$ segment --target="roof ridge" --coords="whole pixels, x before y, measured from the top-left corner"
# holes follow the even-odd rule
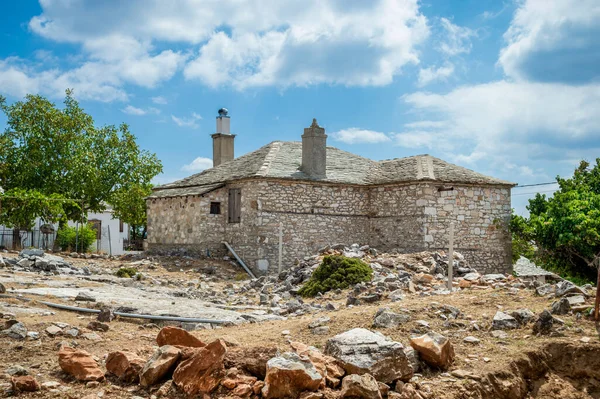
[[[271,148],[264,158],[264,161],[255,175],[258,176],[267,176],[268,174],[273,160],[281,148],[283,141],[274,141],[268,144]]]

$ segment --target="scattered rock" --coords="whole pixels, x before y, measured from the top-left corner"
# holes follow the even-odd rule
[[[145,364],[145,360],[133,353],[124,351],[118,351],[109,353],[106,359],[106,367],[107,371],[117,376],[121,380],[125,382],[132,383],[139,381],[139,374]]]
[[[554,320],[551,313],[547,310],[544,310],[539,316],[533,327],[533,334],[548,335],[552,331]]]
[[[321,384],[323,377],[317,371],[314,365],[307,358],[301,358],[298,354],[291,352],[287,352],[279,356],[271,359],[267,363],[267,371],[265,381],[265,385],[262,391],[264,398],[268,399],[296,397],[303,391],[316,391]]]
[[[468,336],[463,339],[463,342],[472,344],[476,344],[475,345],[480,343],[480,340],[477,338],[472,336]]]
[[[553,303],[551,307],[551,313],[554,314],[559,315],[563,315],[568,314],[571,310],[571,305],[568,299],[564,297],[559,300]]]
[[[437,367],[445,370],[453,363],[455,355],[453,346],[449,340],[442,335],[435,332],[428,332],[428,333],[419,337],[410,338],[410,344],[419,354],[422,360],[431,366]]]
[[[381,399],[382,397],[377,380],[372,375],[368,374],[359,375],[355,374],[352,374],[345,377],[342,381],[342,386],[340,394],[340,398],[352,398],[377,399]]]
[[[81,381],[102,381],[104,378],[104,374],[92,357],[88,352],[82,350],[78,350],[64,345],[59,352],[59,365],[63,371]]]
[[[518,321],[513,317],[505,313],[498,311],[495,315],[492,322],[492,330],[499,330],[518,329],[519,325]]]
[[[403,313],[396,313],[392,312],[389,308],[384,308],[377,311],[375,316],[373,324],[373,328],[394,328],[409,321],[411,316]]]
[[[4,294],[6,293],[6,289],[4,285],[1,282],[0,285],[0,294]]]
[[[85,292],[79,292],[75,299],[76,302],[80,302],[78,301],[85,302],[96,302],[96,299],[89,294]]]
[[[27,330],[23,323],[17,322],[13,324],[9,327],[9,328],[2,331],[1,330],[1,335],[4,335],[17,340],[24,340],[27,336]]]
[[[31,392],[40,391],[41,387],[37,380],[32,376],[27,375],[25,376],[21,376],[11,377],[11,382],[13,390],[17,392]]]
[[[161,329],[157,336],[156,340],[158,345],[161,346],[169,345],[187,347],[203,347],[207,345],[188,332],[183,329],[176,327],[168,326]]]
[[[326,343],[325,353],[337,359],[348,374],[372,374],[379,382],[390,383],[398,379],[406,381],[412,377],[413,370],[405,353],[403,345],[388,338],[381,334],[362,328],[356,328],[330,338]]]
[[[504,339],[508,338],[508,334],[504,331],[500,330],[492,330],[491,333],[492,337],[499,339]]]
[[[144,387],[148,387],[153,385],[170,376],[174,370],[181,356],[181,352],[177,347],[166,345],[159,348],[154,354],[146,363],[140,373],[140,385]]]
[[[110,322],[116,318],[116,317],[113,312],[110,308],[104,308],[99,312],[97,317],[97,321],[104,323],[106,323]]]
[[[227,350],[225,344],[220,340],[215,340],[209,344],[193,351],[193,354],[188,358],[183,360],[177,367],[173,375],[173,381],[175,385],[188,395],[208,394],[214,390],[219,384],[224,375],[224,356]]]
[[[268,360],[276,356],[277,352],[277,349],[273,347],[238,347],[229,349],[225,355],[224,363],[226,368],[236,368],[241,371],[256,377],[261,380],[265,379]]]
[[[554,292],[555,289],[554,286],[553,286],[549,284],[545,284],[536,288],[536,294],[540,296],[546,296]]]
[[[556,284],[556,293],[555,293],[557,297],[560,297],[570,293],[586,295],[588,294],[581,288],[577,286],[573,283],[570,281],[566,280],[562,280]]]
[[[513,311],[510,315],[516,319],[519,324],[523,326],[527,324],[535,319],[535,315],[531,310],[527,309],[520,309]]]
[[[105,332],[109,331],[109,325],[98,321],[91,321],[87,326],[87,328],[93,331]]]
[[[330,328],[329,326],[321,326],[310,330],[315,335],[325,335],[329,334]]]
[[[8,367],[5,371],[5,373],[11,376],[24,376],[29,374],[28,370],[25,368],[19,365],[15,365]]]

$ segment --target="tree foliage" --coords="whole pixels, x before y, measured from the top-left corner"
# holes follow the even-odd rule
[[[58,223],[64,216],[64,208],[76,208],[79,206],[74,202],[66,199],[59,194],[45,195],[35,190],[27,190],[19,188],[14,188],[0,194],[0,224],[10,228],[21,230],[31,230],[34,226],[34,219],[39,216],[45,223]]]
[[[71,91],[67,89],[64,107],[60,108],[40,95],[27,95],[24,101],[18,101],[10,105],[0,95],[0,110],[7,116],[7,128],[0,136],[0,186],[7,191],[18,189],[50,198],[54,196],[75,200],[75,203],[64,203],[62,212],[68,220],[78,221],[89,212],[102,212],[108,203],[116,202],[115,209],[129,205],[118,199],[120,194],[127,192],[137,192],[135,187],[147,187],[153,177],[162,171],[162,166],[156,155],[140,149],[126,124],[96,127],[92,117],[84,111],[73,97]],[[41,215],[36,211],[30,214],[32,220]],[[119,210],[125,215],[128,210]]]
[[[333,289],[345,289],[352,285],[362,282],[371,281],[373,271],[369,265],[359,259],[349,258],[339,255],[332,255],[323,257],[323,262],[317,268],[309,280],[304,285],[299,292],[301,296],[314,296],[319,293],[323,293]]]
[[[592,281],[596,276],[595,269],[599,266],[600,258],[600,157],[594,165],[582,160],[571,178],[556,178],[559,188],[549,199],[544,194],[537,194],[535,198],[531,199],[527,208],[530,213],[528,220],[514,215],[511,224],[514,240],[535,244],[536,250],[534,256],[549,268],[559,269],[577,275],[585,275]]]
[[[60,248],[64,251],[87,252],[89,251],[92,245],[96,240],[97,234],[96,230],[89,225],[84,224],[77,227],[67,226],[61,227],[58,231],[56,240]]]
[[[152,184],[136,184],[125,188],[121,188],[115,191],[112,197],[111,203],[114,208],[114,216],[126,223],[131,227],[132,238],[134,239],[139,237],[143,238],[146,232],[147,219],[146,208],[146,203],[144,198],[150,195],[152,191]]]

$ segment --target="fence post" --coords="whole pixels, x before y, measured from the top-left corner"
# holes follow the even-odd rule
[[[448,265],[448,288],[451,292],[453,288],[452,284],[453,276],[453,255],[454,249],[453,251],[454,241],[454,222],[450,221],[449,232],[449,251],[448,258],[449,256]]]
[[[76,227],[75,225],[76,231],[76,243],[75,252],[78,252],[78,222],[76,222]]]
[[[282,252],[283,242],[282,243],[283,236],[283,226],[282,222],[280,222],[279,227],[279,247],[278,266],[278,274],[280,274],[282,270]]]
[[[109,251],[109,256],[112,256],[112,245],[111,240],[110,225],[107,226],[108,231],[108,235]]]

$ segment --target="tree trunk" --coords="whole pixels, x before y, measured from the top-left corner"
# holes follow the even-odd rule
[[[17,250],[21,249],[20,229],[16,228],[13,228],[12,235],[12,248],[13,250]]]
[[[600,265],[597,265],[598,274],[597,279],[596,286],[597,286],[595,302],[594,317],[594,318],[597,322],[599,320],[600,304]],[[600,263],[600,259],[597,259],[596,262],[597,264]]]

